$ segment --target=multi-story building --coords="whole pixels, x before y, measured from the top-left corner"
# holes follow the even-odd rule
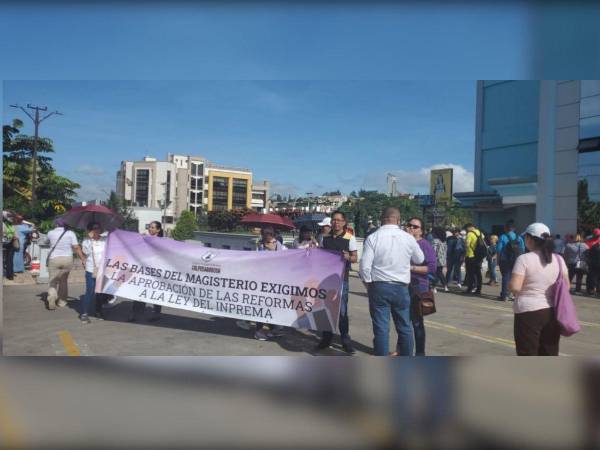
[[[251,207],[258,212],[264,213],[268,212],[270,207],[269,192],[269,182],[265,180],[261,183],[253,184],[252,189],[252,194]]]
[[[475,170],[475,192],[459,193],[454,195],[463,205],[475,208],[477,223],[485,230],[499,232],[507,219],[515,219],[520,230],[533,221],[545,222],[553,232],[563,234],[576,232],[577,226],[577,185],[579,180],[587,179],[591,199],[600,200],[600,80],[543,80],[539,81],[478,81],[477,87]]]
[[[173,223],[185,209],[197,215],[202,211],[225,210],[244,208],[268,208],[268,181],[258,186],[252,186],[252,172],[247,169],[235,168],[216,165],[200,157],[178,155],[168,153],[166,161],[158,161],[154,158],[146,157],[141,161],[123,161],[117,175],[117,193],[136,213],[137,209],[146,216],[149,210],[158,217],[152,220],[163,220],[167,224]],[[256,191],[256,197],[253,201],[254,193]]]

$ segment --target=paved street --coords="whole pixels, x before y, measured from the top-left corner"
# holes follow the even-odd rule
[[[237,328],[233,320],[196,314],[164,307],[161,321],[147,322],[151,311],[148,307],[146,317],[135,323],[126,322],[132,302],[120,298],[115,306],[106,312],[106,321],[94,321],[88,325],[81,324],[76,316],[80,297],[83,293],[85,284],[75,283],[70,286],[71,299],[67,307],[51,311],[46,309],[44,301],[45,285],[20,285],[4,286],[4,318],[3,351],[5,355],[222,355],[299,355],[312,354],[318,339],[313,332],[290,330],[286,336],[270,342],[261,342],[253,339],[252,333]],[[495,301],[499,288],[485,287],[483,297],[464,296],[455,289],[449,293],[437,293],[438,312],[426,320],[428,355],[515,355],[512,335],[513,317],[510,303]],[[576,295],[575,300],[583,327],[582,332],[571,338],[561,340],[561,355],[600,355],[600,299]],[[350,283],[350,329],[358,355],[370,354],[372,346],[372,333],[366,293],[356,274],[352,272]],[[345,355],[338,346],[319,354],[328,355]],[[393,331],[390,336],[391,342],[395,342],[396,337]]]

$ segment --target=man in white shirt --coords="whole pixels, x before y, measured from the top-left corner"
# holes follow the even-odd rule
[[[424,255],[414,237],[399,228],[400,213],[397,208],[387,207],[382,214],[382,226],[365,240],[360,265],[360,276],[367,288],[369,296],[369,308],[373,324],[374,340],[374,354],[380,356],[387,356],[389,352],[389,317],[391,312],[398,335],[397,351],[400,356],[412,356],[413,342],[413,332],[410,317],[410,297],[408,288],[411,274],[411,263],[416,266],[424,261]]]
[[[48,304],[48,309],[53,310],[58,306],[63,307],[67,305],[68,289],[68,277],[73,265],[73,254],[76,253],[84,265],[86,258],[79,245],[76,235],[63,223],[61,219],[57,219],[55,228],[47,234],[50,244],[50,251],[47,261],[47,266],[49,273],[49,286],[47,298]]]

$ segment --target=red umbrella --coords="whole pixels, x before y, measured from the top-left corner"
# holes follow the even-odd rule
[[[241,218],[240,222],[245,225],[259,227],[271,226],[277,229],[289,231],[297,227],[295,225],[289,218],[285,217],[274,214],[248,214]]]
[[[62,222],[74,228],[85,230],[89,223],[98,223],[105,231],[112,231],[116,229],[124,222],[124,218],[112,210],[102,205],[90,205],[73,208],[66,212],[61,218]]]

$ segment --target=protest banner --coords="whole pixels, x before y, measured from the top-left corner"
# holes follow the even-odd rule
[[[344,267],[344,262],[340,254],[319,249],[257,252],[214,249],[197,244],[141,235],[137,233],[118,230],[109,235],[102,269],[98,275],[97,291],[129,299],[212,315],[322,331],[336,331],[338,322]]]

